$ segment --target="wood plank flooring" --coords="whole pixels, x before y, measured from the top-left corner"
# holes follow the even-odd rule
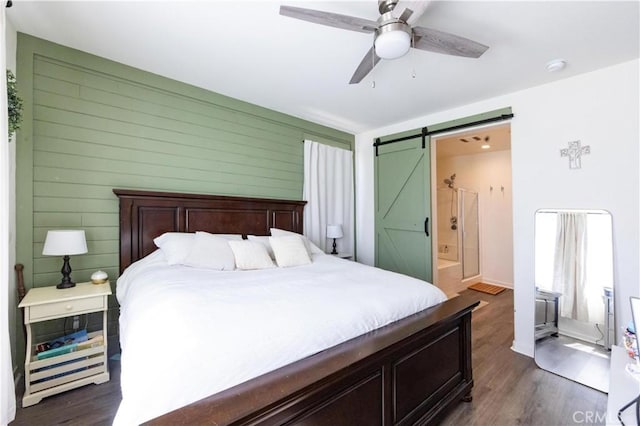
[[[532,359],[514,352],[510,349],[513,338],[513,291],[507,290],[496,296],[473,291],[474,296],[489,303],[473,312],[473,370],[475,386],[472,403],[462,403],[453,409],[441,424],[449,426],[468,425],[571,425],[585,419],[584,412],[600,413],[601,418],[606,409],[607,398],[605,394],[537,368]],[[18,407],[16,419],[11,425],[111,425],[121,398],[120,387],[120,367],[118,362],[110,361],[111,381],[101,385],[91,385],[44,399],[40,404],[24,409]],[[463,294],[471,291],[466,289]]]
[[[600,413],[600,418],[604,418],[607,401],[607,395],[598,391],[540,369],[536,365],[533,359],[517,353],[510,349],[513,339],[513,290],[507,290],[495,296],[467,290],[460,294],[471,292],[476,297],[488,302],[487,306],[474,311],[472,321],[473,355],[473,373],[474,379],[473,402],[459,404],[443,421],[444,425],[542,425],[548,426],[577,424],[585,419],[584,412]]]

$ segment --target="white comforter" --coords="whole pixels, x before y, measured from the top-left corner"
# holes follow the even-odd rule
[[[120,322],[122,400],[114,424],[123,425],[138,424],[395,321],[446,300],[446,296],[436,287],[413,278],[325,255],[314,255],[312,265],[289,268],[278,268],[254,271],[214,271],[167,264],[162,253],[157,251],[127,269],[117,282],[117,298],[121,305]]]

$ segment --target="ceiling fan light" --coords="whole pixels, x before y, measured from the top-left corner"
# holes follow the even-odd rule
[[[406,24],[401,24],[397,23],[381,27],[374,43],[376,55],[383,59],[395,59],[405,55],[409,51],[411,44],[411,37],[410,32],[407,31]]]

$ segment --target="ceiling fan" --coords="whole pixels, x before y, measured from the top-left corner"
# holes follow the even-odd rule
[[[406,54],[411,47],[422,50],[464,57],[479,58],[489,47],[459,36],[424,27],[412,26],[424,12],[429,1],[378,0],[378,9],[381,16],[376,21],[328,12],[289,6],[280,6],[281,15],[329,26],[358,32],[374,34],[374,44],[364,57],[350,80],[349,84],[357,84],[368,74],[381,59],[396,59]]]

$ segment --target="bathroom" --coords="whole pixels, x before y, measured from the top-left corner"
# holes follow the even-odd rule
[[[434,266],[434,281],[447,295],[453,295],[478,282],[513,288],[513,237],[511,170],[510,124],[475,129],[434,139],[432,157],[435,164],[433,168],[435,173],[432,199],[435,225],[434,246]]]

